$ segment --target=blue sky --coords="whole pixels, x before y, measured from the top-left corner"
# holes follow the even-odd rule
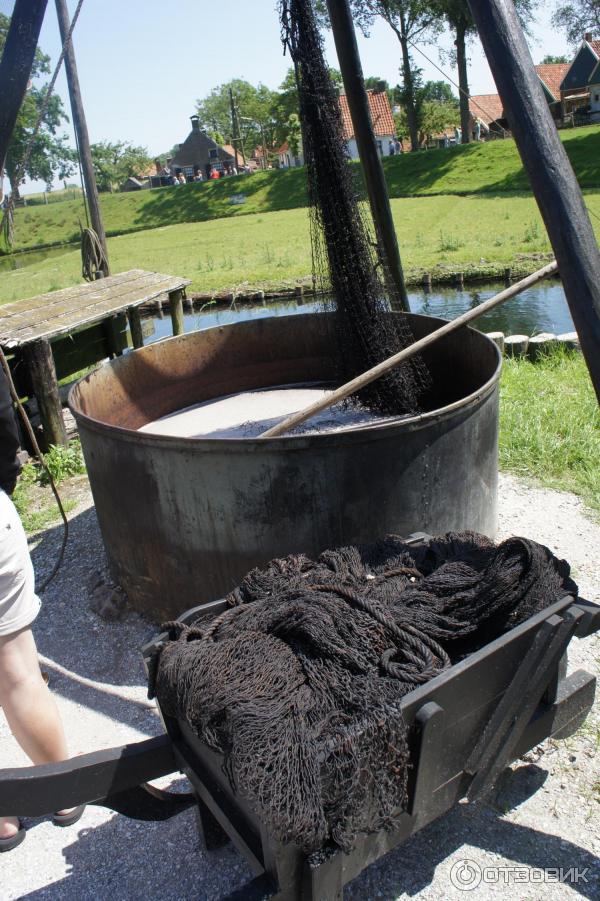
[[[161,152],[186,139],[196,100],[206,95],[213,87],[236,77],[275,88],[281,83],[290,62],[282,53],[275,0],[233,0],[220,6],[196,0],[180,0],[174,8],[157,0],[85,0],[74,36],[80,80],[91,141],[124,140],[147,147],[151,154]],[[399,81],[399,44],[390,27],[381,22],[375,26],[369,39],[358,36],[364,74],[379,76],[394,84]],[[534,61],[539,62],[546,53],[566,53],[565,38],[549,26],[553,4],[541,1],[532,46]],[[470,74],[472,94],[495,92],[494,84],[478,41],[470,46]],[[53,0],[49,0],[40,42],[42,49],[51,56],[54,64],[61,50]],[[423,45],[424,51],[454,78],[457,74],[445,63],[440,63],[439,51],[452,45],[450,35],[445,35],[438,46]],[[437,79],[442,77],[417,53],[414,60],[424,69],[425,78]],[[326,47],[330,65],[337,65],[333,43],[328,35]],[[68,107],[66,84],[62,74],[56,87]],[[10,14],[14,0],[0,0],[0,11]],[[76,6],[75,0],[67,0],[71,14]],[[44,186],[30,185],[25,190],[38,190]]]

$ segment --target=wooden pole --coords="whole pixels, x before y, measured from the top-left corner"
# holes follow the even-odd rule
[[[136,349],[140,348],[144,346],[144,338],[141,320],[140,312],[137,307],[130,307],[127,311],[131,334],[133,347]]]
[[[29,82],[39,36],[48,0],[16,0],[0,64],[0,174],[3,170],[7,152],[19,111],[26,93]]]
[[[76,134],[83,176],[92,226],[98,237],[104,254],[105,262],[101,269],[99,277],[110,275],[106,237],[100,209],[96,180],[93,165],[88,130],[82,100],[72,39],[66,48],[65,59],[65,65],[74,127]],[[69,32],[70,22],[66,0],[55,0],[61,38],[64,44]]]
[[[357,392],[406,360],[430,346],[446,335],[459,329],[488,311],[496,307],[552,274],[558,271],[557,262],[553,262],[513,285],[476,307],[470,310],[399,352],[380,363],[333,391],[329,395],[306,408],[290,416],[263,433],[258,437],[265,438],[276,437],[298,425],[325,409]]]
[[[384,264],[385,275],[393,294],[399,298],[401,309],[409,311],[409,304],[395,228],[392,215],[386,180],[373,129],[367,92],[365,88],[362,69],[351,12],[348,0],[326,0],[339,63],[355,133],[355,137],[363,170],[376,233]]]
[[[600,399],[600,252],[578,183],[559,136],[531,58],[512,0],[469,0],[472,13],[526,171],[528,175],[557,260],[568,303],[599,403]]]
[[[52,445],[68,445],[68,440],[63,418],[62,409],[56,372],[51,346],[47,340],[38,340],[23,347],[23,357],[27,365],[33,391],[37,401],[43,432],[43,442],[45,451]]]
[[[176,290],[169,294],[170,313],[171,315],[173,335],[179,335],[184,334],[185,329],[184,327],[183,300],[183,290]]]

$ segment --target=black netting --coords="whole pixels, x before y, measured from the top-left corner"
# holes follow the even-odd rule
[[[326,551],[315,561],[305,556],[289,556],[252,571],[229,596],[230,609],[213,621],[200,618],[192,628],[170,623],[171,639],[160,655],[155,688],[163,713],[186,720],[201,740],[224,756],[234,790],[245,797],[273,837],[294,842],[312,852],[330,838],[349,850],[358,832],[371,832],[390,826],[407,801],[408,746],[399,703],[405,694],[511,627],[552,603],[565,591],[577,592],[566,563],[537,543],[516,537],[496,547],[485,537],[463,532],[434,539],[425,547],[413,548],[394,535],[368,548],[349,547]]]
[[[343,134],[338,93],[331,81],[323,53],[321,37],[316,24],[311,0],[282,0],[280,7],[284,43],[293,60],[298,88],[304,156],[307,172],[314,274],[321,290],[332,293],[336,305],[339,343],[338,352],[340,381],[346,381],[360,374],[413,342],[414,338],[404,317],[390,315],[390,309],[397,308],[399,299],[390,279],[385,278],[384,261],[371,237],[366,216],[357,200]],[[429,375],[421,357],[415,357],[359,392],[360,401],[377,410],[392,415],[419,412],[421,392],[429,385]]]

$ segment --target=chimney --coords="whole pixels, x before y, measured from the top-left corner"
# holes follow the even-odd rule
[[[190,119],[192,123],[192,129],[198,131],[200,130],[199,121],[199,116],[197,115],[191,115]]]
[[[585,33],[584,38],[585,41],[589,43],[593,41],[593,33],[591,32],[587,32],[589,33]]]

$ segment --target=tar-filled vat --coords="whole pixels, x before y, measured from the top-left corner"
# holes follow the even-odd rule
[[[496,344],[477,331],[465,327],[434,344],[424,355],[434,381],[421,415],[334,432],[263,439],[182,438],[138,432],[141,427],[176,410],[228,394],[279,385],[332,383],[334,378],[334,314],[312,314],[249,321],[198,331],[157,343],[110,362],[81,380],[70,393],[70,404],[77,421],[102,534],[114,576],[125,589],[133,606],[156,620],[172,618],[186,608],[224,596],[253,567],[294,551],[314,554],[327,547],[371,541],[388,532],[407,534],[420,530],[432,533],[469,529],[492,535],[496,529],[497,499],[498,384],[501,362]],[[416,339],[436,329],[443,320],[397,312],[408,317]]]

